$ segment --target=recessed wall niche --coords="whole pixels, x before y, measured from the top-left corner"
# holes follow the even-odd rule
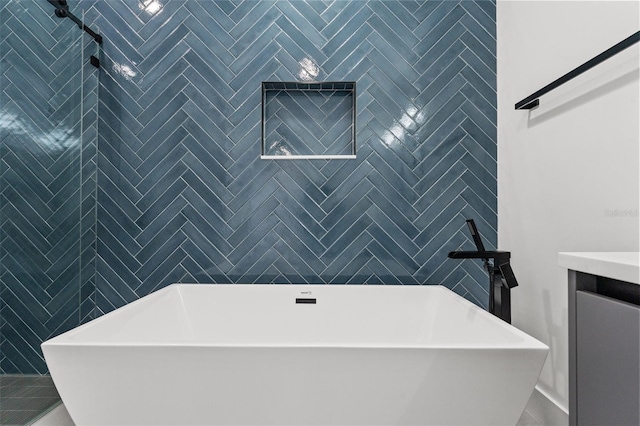
[[[261,159],[356,159],[355,129],[356,97],[356,82],[320,82],[316,83],[292,82],[262,82],[262,126]]]

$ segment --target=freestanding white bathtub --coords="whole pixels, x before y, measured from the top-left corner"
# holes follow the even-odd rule
[[[441,286],[240,285],[199,285],[171,285],[42,344],[42,348],[54,382],[75,424],[108,426],[133,425],[448,425],[515,425],[529,399],[548,351],[548,347]]]

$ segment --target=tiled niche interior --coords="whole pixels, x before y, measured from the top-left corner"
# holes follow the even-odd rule
[[[355,127],[356,107],[356,82],[320,82],[316,83],[300,82],[262,82],[262,126],[261,159],[344,159],[355,158],[356,152]]]

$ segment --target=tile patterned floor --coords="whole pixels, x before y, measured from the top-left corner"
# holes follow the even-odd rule
[[[2,375],[0,378],[0,425],[4,426],[13,425],[27,425],[31,423],[49,409],[59,403],[60,398],[51,378],[47,376],[15,375]]]

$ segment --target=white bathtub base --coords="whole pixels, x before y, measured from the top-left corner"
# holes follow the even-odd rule
[[[522,414],[533,389],[548,350],[545,346],[496,319],[498,331],[494,338],[510,340],[510,346],[477,343],[461,346],[453,341],[427,344],[418,342],[430,328],[420,328],[423,332],[415,342],[389,344],[355,342],[351,345],[333,345],[326,341],[307,343],[303,346],[276,344],[271,346],[204,342],[127,342],[139,323],[146,323],[145,310],[134,307],[125,316],[114,312],[109,321],[126,318],[122,326],[99,325],[84,339],[83,333],[63,335],[43,345],[52,376],[68,411],[77,425],[226,425],[297,425],[387,425],[493,425],[515,425]],[[463,317],[491,323],[495,318],[450,292],[464,309]],[[109,341],[99,334],[106,331],[127,334],[118,341]],[[318,306],[303,307],[307,313]],[[337,288],[322,297],[330,297]],[[442,311],[456,311],[453,307]]]
[[[467,363],[468,354],[456,349],[436,351],[387,349],[376,353],[362,349],[266,349],[222,348],[213,353],[195,348],[189,348],[189,363],[177,368],[176,363],[185,356],[183,348],[173,347],[158,355],[155,348],[140,348],[138,352],[145,365],[135,364],[116,350],[104,359],[104,364],[82,362],[85,357],[96,359],[104,357],[105,348],[87,348],[78,356],[72,349],[58,353],[74,363],[73,374],[80,374],[76,383],[67,383],[60,390],[67,407],[77,425],[105,424],[112,425],[298,425],[438,425],[515,425],[523,411],[535,383],[515,388],[499,385],[507,380],[524,380],[527,375],[535,382],[538,373],[527,367],[526,356],[518,350],[510,354],[509,367],[496,372],[490,351],[480,351],[473,366]],[[162,389],[161,392],[139,394],[139,381],[150,389]],[[112,369],[120,370],[119,381],[113,381]],[[99,389],[88,387],[86,383],[103,383]],[[156,374],[168,365],[173,367],[162,374]],[[169,411],[158,407],[173,407]],[[125,377],[130,383],[121,382]]]

